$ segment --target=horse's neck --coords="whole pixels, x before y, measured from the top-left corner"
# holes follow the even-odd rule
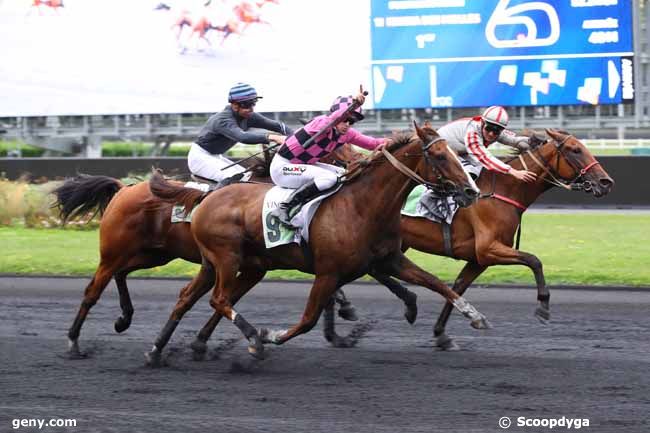
[[[542,166],[535,162],[533,158],[527,153],[521,155],[527,167],[524,167],[519,158],[517,158],[510,163],[513,168],[519,170],[526,168],[529,171],[534,172],[537,176],[537,181],[532,183],[525,183],[516,179],[511,176],[500,176],[497,180],[495,187],[494,193],[500,194],[517,201],[527,207],[533,203],[547,190],[552,186],[542,179],[547,176],[543,167],[546,161],[550,161],[555,155],[553,145],[545,145],[536,153],[533,152],[534,157]]]
[[[364,206],[370,209],[377,209],[383,216],[394,215],[398,217],[404,202],[416,184],[396,169],[385,157],[381,157],[371,168],[350,186],[358,200],[363,200]],[[392,155],[405,166],[414,171],[421,159],[415,155],[422,154],[421,147],[418,143],[406,145]]]

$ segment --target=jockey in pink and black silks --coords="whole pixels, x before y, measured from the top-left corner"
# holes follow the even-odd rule
[[[296,212],[291,212],[322,192],[335,186],[345,171],[339,167],[318,162],[320,158],[334,151],[345,143],[351,143],[372,151],[388,141],[383,138],[375,138],[362,134],[350,126],[364,118],[360,107],[350,112],[346,112],[356,99],[361,105],[366,100],[362,92],[356,96],[338,97],[330,108],[330,114],[318,116],[287,138],[274,157],[270,167],[271,177],[275,184],[287,188],[297,189],[288,200],[280,205],[277,215],[283,223],[290,224],[290,220]],[[318,135],[305,149],[304,144],[315,135]],[[334,126],[324,129],[329,124],[333,122]]]
[[[497,142],[523,150],[528,150],[528,137],[518,136],[513,132],[506,129],[509,119],[506,110],[499,106],[491,106],[486,109],[481,116],[476,116],[472,118],[462,118],[454,121],[438,129],[438,134],[446,140],[448,144],[459,156],[465,169],[472,177],[477,178],[482,168],[492,171],[510,175],[524,182],[531,182],[535,180],[535,174],[526,170],[517,170],[492,155],[488,148],[492,143]]]

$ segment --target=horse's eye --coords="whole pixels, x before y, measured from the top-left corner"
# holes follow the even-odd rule
[[[583,152],[582,151],[580,147],[577,147],[573,149],[573,153],[579,154]]]
[[[445,161],[447,159],[446,155],[442,154],[439,154],[435,156],[435,159],[439,161]]]

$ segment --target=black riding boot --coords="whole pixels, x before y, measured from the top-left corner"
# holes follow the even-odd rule
[[[311,199],[322,193],[316,186],[313,180],[312,180],[294,191],[289,197],[287,201],[279,204],[277,217],[285,224],[290,225],[290,220],[300,211],[301,207]]]
[[[225,178],[220,181],[215,185],[210,188],[210,190],[216,190],[224,187],[231,184],[236,183],[237,183],[243,178],[245,173],[239,173],[232,176]]]

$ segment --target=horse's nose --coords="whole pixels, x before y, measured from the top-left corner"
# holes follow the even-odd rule
[[[464,192],[466,196],[472,199],[474,199],[478,196],[479,192],[474,188],[470,186],[468,186],[464,188]]]
[[[604,178],[599,179],[599,184],[605,191],[609,192],[613,186],[614,184],[614,180],[608,177],[604,177]]]

